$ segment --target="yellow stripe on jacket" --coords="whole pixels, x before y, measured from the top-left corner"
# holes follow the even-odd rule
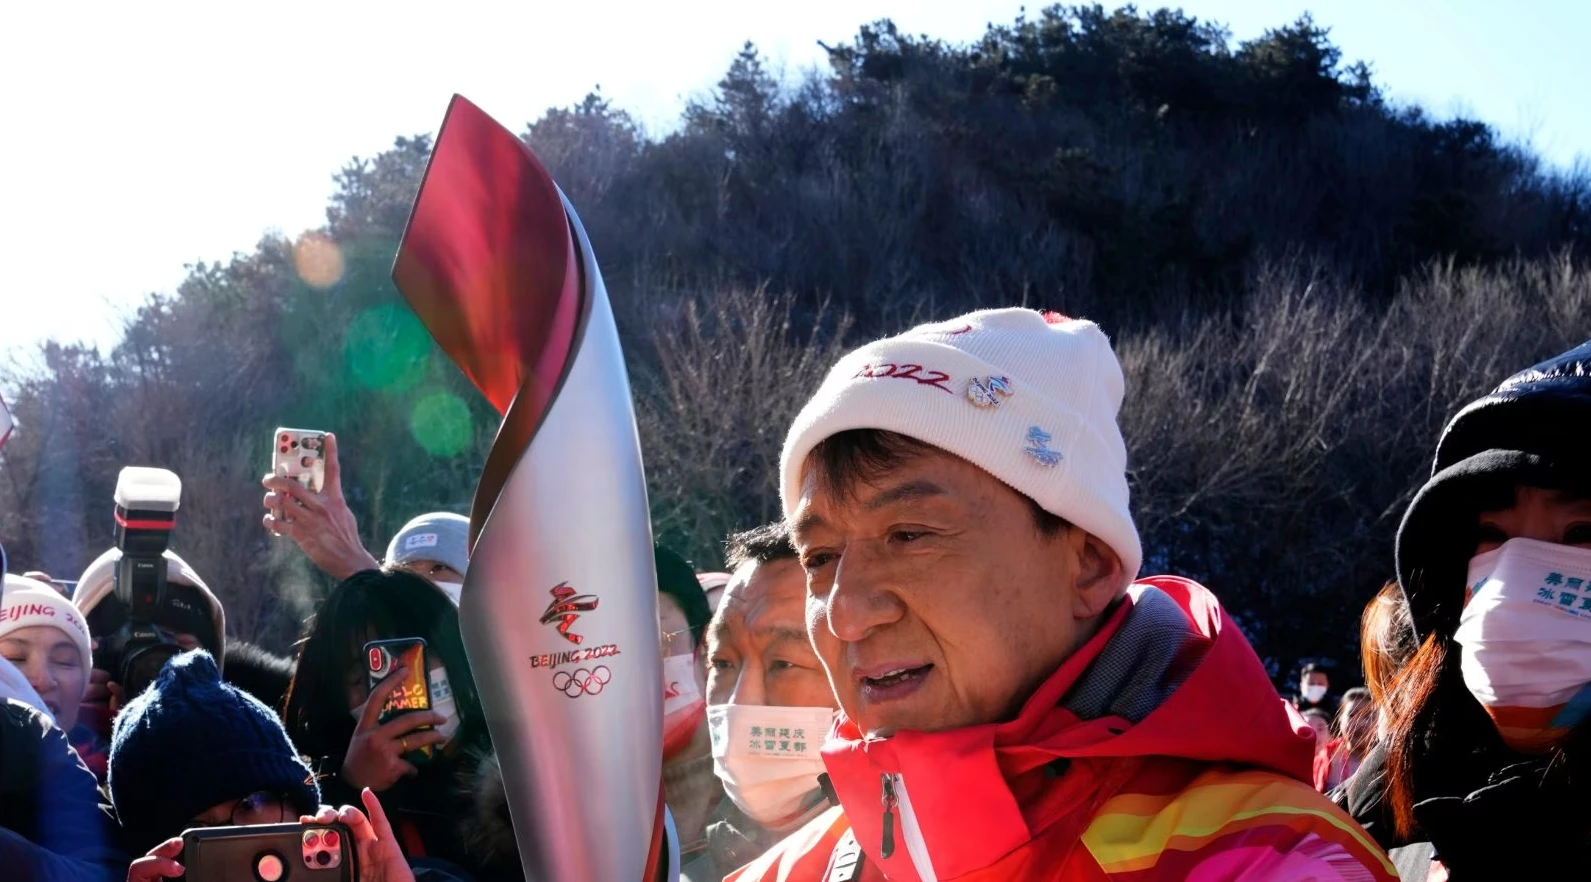
[[[1105,802],[1081,838],[1084,845],[1107,875],[1149,870],[1173,852],[1196,852],[1223,838],[1246,831],[1263,832],[1264,828],[1277,828],[1277,833],[1303,834],[1335,841],[1356,852],[1374,856],[1394,879],[1395,868],[1370,838],[1345,814],[1327,802],[1307,784],[1267,772],[1208,769],[1176,792],[1163,794],[1121,793]]]

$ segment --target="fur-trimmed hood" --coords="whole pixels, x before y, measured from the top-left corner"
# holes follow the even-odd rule
[[[502,770],[495,751],[471,753],[460,765],[458,776],[459,790],[468,798],[471,810],[459,819],[459,833],[467,851],[482,867],[511,869],[520,873],[520,858],[508,806]]]

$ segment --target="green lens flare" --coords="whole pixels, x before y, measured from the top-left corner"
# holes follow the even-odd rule
[[[431,455],[441,457],[455,456],[465,451],[470,443],[472,432],[471,416],[467,404],[457,396],[447,392],[437,392],[421,398],[414,407],[410,416],[410,429],[417,443]]]
[[[354,381],[367,388],[399,393],[411,388],[425,377],[431,340],[424,327],[411,311],[400,305],[384,305],[365,310],[350,325],[344,339],[344,354],[347,368]]]

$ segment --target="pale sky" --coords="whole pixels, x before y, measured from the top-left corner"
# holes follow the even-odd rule
[[[1016,0],[801,0],[789,3],[677,0],[673,2],[352,2],[47,2],[15,0],[0,6],[0,309],[0,358],[47,338],[113,345],[124,317],[151,291],[173,291],[189,263],[250,251],[268,230],[293,235],[322,223],[332,175],[354,156],[374,156],[400,135],[434,132],[451,94],[461,92],[516,131],[550,106],[573,104],[596,85],[655,132],[671,127],[685,101],[711,88],[747,38],[791,72],[822,60],[817,41],[847,42],[865,22],[889,16],[906,31],[959,41],[977,38],[988,21],[1010,23],[1022,4]],[[1188,13],[1228,24],[1238,38],[1252,37],[1312,9],[1349,61],[1366,60],[1395,100],[1421,103],[1441,117],[1461,112],[1486,120],[1565,167],[1591,152],[1591,115],[1585,112],[1591,69],[1582,41],[1591,30],[1591,4],[1573,0],[1525,0],[1507,8],[1478,0],[1187,0]]]

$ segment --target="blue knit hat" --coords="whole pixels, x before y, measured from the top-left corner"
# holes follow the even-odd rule
[[[152,685],[120,711],[113,728],[107,782],[111,799],[123,828],[139,841],[151,844],[179,834],[194,816],[223,801],[238,800],[258,791],[284,795],[300,814],[313,814],[320,804],[320,791],[311,771],[301,760],[276,714],[261,702],[223,681],[212,657],[201,649],[177,655],[164,666]]]

